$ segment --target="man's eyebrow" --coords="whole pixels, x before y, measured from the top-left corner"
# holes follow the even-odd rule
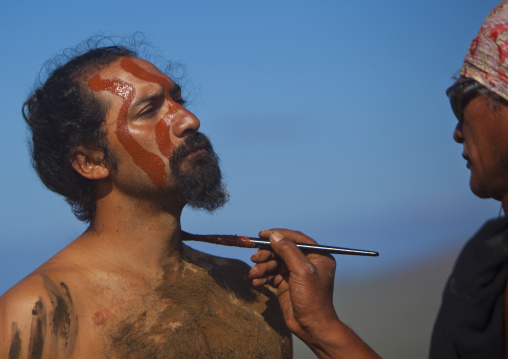
[[[161,89],[156,92],[152,93],[142,97],[136,101],[132,103],[131,107],[136,107],[144,103],[148,103],[154,101],[156,101],[164,97],[164,91],[165,90]]]
[[[147,103],[154,101],[160,100],[163,96],[164,98],[164,92],[165,90],[166,89],[162,88],[157,91],[153,93],[147,95],[140,98],[136,101],[132,103],[130,107],[136,107],[142,104]],[[169,91],[170,96],[173,96],[179,94],[181,95],[181,88],[178,84],[174,83]]]

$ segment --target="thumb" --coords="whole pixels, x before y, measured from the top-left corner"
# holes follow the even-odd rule
[[[303,252],[297,247],[295,243],[285,237],[281,232],[275,230],[270,233],[270,243],[273,250],[285,263],[289,271],[294,273],[297,272],[307,265],[312,265]]]

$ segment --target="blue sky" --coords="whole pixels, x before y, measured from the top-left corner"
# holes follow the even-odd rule
[[[263,228],[284,227],[303,231],[324,244],[380,251],[380,258],[339,257],[339,276],[370,276],[420,263],[430,264],[438,253],[458,248],[486,219],[499,215],[498,202],[474,198],[468,188],[469,173],[461,156],[461,147],[451,140],[455,121],[444,93],[461,66],[462,59],[481,22],[497,1],[432,0],[424,2],[388,1],[153,1],[148,5],[130,1],[90,1],[8,2],[0,16],[3,49],[0,64],[2,116],[0,138],[3,168],[0,180],[0,249],[0,294],[78,236],[86,227],[74,218],[64,200],[44,188],[30,166],[26,142],[27,132],[19,110],[45,61],[93,35],[128,35],[141,30],[164,59],[185,65],[184,92],[190,101],[189,109],[201,119],[201,130],[211,138],[221,158],[232,199],[227,207],[211,216],[203,212],[184,211],[182,225],[188,232],[254,235]],[[197,248],[219,255],[248,260],[253,250],[194,244]]]

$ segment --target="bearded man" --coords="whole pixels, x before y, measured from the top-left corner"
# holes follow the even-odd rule
[[[45,82],[33,92],[24,105],[24,116],[32,134],[31,151],[34,167],[42,181],[49,189],[64,196],[79,219],[89,222],[89,227],[83,234],[0,297],[0,358],[289,358],[292,354],[290,333],[285,326],[276,297],[267,287],[252,288],[247,276],[250,267],[236,260],[220,258],[196,251],[183,244],[180,217],[185,205],[212,211],[226,203],[228,196],[222,181],[218,160],[208,139],[198,131],[201,122],[184,105],[179,86],[151,63],[138,57],[134,51],[121,46],[95,48],[73,58],[53,71]]]

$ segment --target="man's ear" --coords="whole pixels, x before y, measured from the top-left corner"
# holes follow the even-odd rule
[[[94,180],[103,179],[109,177],[109,169],[105,165],[103,159],[104,156],[101,151],[87,149],[79,147],[72,150],[70,155],[70,159],[72,167],[81,175],[86,178]]]

